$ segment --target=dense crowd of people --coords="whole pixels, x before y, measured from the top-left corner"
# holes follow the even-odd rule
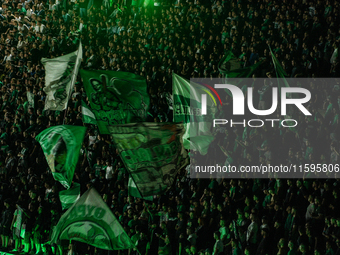
[[[0,83],[1,87],[0,138],[0,159],[1,167],[0,210],[2,214],[0,229],[2,250],[22,250],[28,253],[49,254],[159,254],[185,255],[258,254],[302,255],[313,254],[340,255],[339,179],[191,179],[188,174],[191,168],[181,169],[172,188],[165,194],[155,197],[152,202],[129,196],[127,189],[128,174],[109,136],[99,134],[95,126],[89,125],[74,178],[74,182],[80,183],[82,194],[90,187],[95,187],[137,246],[137,250],[106,251],[78,242],[59,242],[59,249],[48,244],[53,229],[63,212],[58,193],[64,188],[53,179],[39,144],[34,138],[45,128],[60,124],[82,125],[81,100],[87,100],[80,77],[76,84],[67,111],[44,111],[44,68],[40,62],[41,58],[54,58],[76,50],[81,39],[84,51],[81,68],[132,72],[146,77],[150,98],[149,121],[162,122],[172,121],[172,111],[168,100],[172,90],[172,72],[187,78],[223,77],[218,68],[219,61],[228,50],[232,51],[244,68],[263,62],[254,77],[276,76],[268,44],[272,49],[288,77],[339,77],[338,47],[340,38],[339,1],[260,0],[192,1],[165,1],[158,6],[144,6],[142,1],[100,1],[74,0],[68,1],[18,0],[8,1],[2,0],[0,11]],[[309,107],[314,117],[296,117],[301,120],[296,132],[278,127],[271,129],[223,129],[210,147],[222,148],[229,163],[249,165],[266,164],[279,160],[283,164],[325,163],[339,164],[339,134],[340,88],[338,84],[318,84],[313,82],[307,85],[312,95]],[[25,233],[19,237],[14,233],[18,206],[25,211]],[[230,112],[231,98],[227,97],[220,112]],[[27,102],[27,91],[34,94],[34,104]],[[197,152],[191,151],[191,157],[195,158]]]

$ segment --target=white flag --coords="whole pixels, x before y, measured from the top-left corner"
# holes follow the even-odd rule
[[[69,54],[52,59],[42,58],[41,62],[44,66],[45,70],[45,86],[44,91],[47,95],[45,103],[45,110],[50,110],[61,111],[67,108],[67,104],[73,89],[78,73],[82,58],[82,45],[80,41],[78,50]]]

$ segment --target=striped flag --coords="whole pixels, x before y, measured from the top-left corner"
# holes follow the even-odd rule
[[[174,122],[183,122],[185,128],[185,132],[183,136],[184,149],[192,149],[198,151],[203,155],[207,153],[210,143],[213,141],[214,137],[212,133],[212,124],[217,107],[212,97],[207,97],[207,115],[201,115],[201,95],[203,94],[210,93],[205,86],[191,82],[173,73],[173,98],[174,118]]]
[[[135,183],[131,177],[129,179],[128,186],[128,190],[129,196],[131,196],[144,199],[149,201],[153,201],[153,196],[151,196],[143,197],[140,193]]]
[[[43,152],[46,158],[49,167],[55,180],[59,181],[66,189],[70,188],[75,170],[78,160],[82,143],[83,142],[86,130],[86,127],[66,125],[61,125],[57,126],[53,126],[44,130],[38,134],[35,139],[40,143]]]
[[[97,122],[94,114],[91,110],[89,106],[88,107],[84,101],[82,101],[82,118],[84,123],[93,124],[93,125],[97,125]]]

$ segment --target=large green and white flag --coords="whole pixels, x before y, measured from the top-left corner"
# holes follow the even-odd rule
[[[69,189],[60,191],[59,193],[60,203],[61,201],[62,210],[64,210],[70,208],[80,197],[80,184],[78,183],[73,183],[73,187],[72,187]]]
[[[66,189],[70,188],[72,181],[75,169],[79,158],[80,150],[85,134],[86,128],[79,126],[62,125],[58,126],[54,126],[46,129],[37,135],[36,140],[40,143],[50,169],[55,180],[60,182]]]
[[[146,200],[153,201],[153,196],[143,197],[140,193],[135,183],[131,177],[130,176],[128,183],[128,192],[129,196],[131,196],[144,199]]]
[[[143,7],[146,8],[152,8],[153,10],[154,6],[154,0],[144,0]]]
[[[52,234],[51,243],[57,243],[58,240],[73,240],[85,243],[106,250],[120,250],[133,248],[135,247],[130,238],[126,233],[121,225],[109,208],[95,189],[91,188],[82,195],[61,217]]]
[[[50,110],[61,111],[67,108],[67,104],[72,92],[78,73],[82,58],[82,45],[80,41],[78,50],[69,54],[52,59],[42,58],[40,62],[44,65],[45,73],[45,86],[43,90],[46,93],[45,110]]]
[[[97,122],[94,114],[91,110],[89,106],[88,107],[84,101],[82,101],[82,118],[84,123],[93,124],[93,125],[97,125]]]
[[[147,112],[149,104],[149,97],[147,93],[147,85],[144,77],[127,72],[105,71],[101,71],[97,70],[93,71],[85,70],[80,70],[81,75],[87,96],[90,102],[90,107],[95,116],[98,124],[99,130],[101,134],[110,134],[106,126],[111,125],[130,123],[140,122],[145,120],[147,116]]]
[[[134,124],[116,125],[108,127],[113,140],[128,171],[133,179],[138,190],[143,198],[154,195],[161,194],[167,190],[172,184],[177,173],[181,168],[188,164],[188,155],[183,146],[182,139],[184,132],[183,124],[173,123],[136,123]]]
[[[216,102],[212,98],[214,97],[207,97],[207,115],[201,115],[201,97],[202,93],[210,94],[210,89],[203,85],[191,82],[173,73],[173,100],[174,118],[174,122],[183,122],[185,130],[183,137],[183,142],[185,149],[190,149],[198,151],[203,155],[207,153],[210,143],[214,140],[212,125],[214,117],[214,114],[217,110]]]

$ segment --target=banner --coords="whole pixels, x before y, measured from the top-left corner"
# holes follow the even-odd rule
[[[120,250],[133,248],[135,247],[130,238],[126,233],[121,225],[109,208],[95,189],[93,187],[87,191],[63,214],[53,232],[51,239],[51,243],[57,243],[58,240],[73,240],[85,243],[106,250]]]
[[[218,68],[223,77],[228,78],[247,78],[251,76],[255,71],[262,63],[262,61],[259,61],[255,64],[251,66],[243,68],[242,67],[238,58],[235,57],[230,49],[220,61],[218,65]]]
[[[81,75],[87,96],[90,102],[90,107],[96,118],[98,124],[99,130],[101,134],[109,134],[107,127],[109,125],[123,124],[127,123],[140,122],[145,120],[147,116],[147,111],[149,104],[149,97],[147,93],[147,85],[144,77],[127,72],[105,71],[96,71],[80,70]]]
[[[78,72],[82,59],[82,45],[80,41],[78,50],[72,53],[52,59],[42,58],[40,62],[44,65],[45,73],[45,88],[43,89],[46,94],[45,110],[50,110],[61,111],[67,108],[67,104],[73,89],[77,76]]]
[[[286,78],[287,75],[285,71],[278,60],[275,56],[270,46],[269,47],[273,63],[277,78],[277,84],[279,88],[279,94],[281,97],[281,87],[290,87],[288,82]],[[290,127],[289,129],[295,133],[297,133],[298,132],[296,128],[294,127]],[[292,122],[293,121],[287,121],[287,124],[291,125],[289,126],[294,126]],[[285,119],[289,119],[291,118],[287,115],[285,115],[284,117]],[[291,94],[287,93],[287,98],[291,98]]]
[[[97,122],[95,116],[91,110],[85,103],[86,102],[82,101],[82,115],[83,123],[94,124],[92,125],[97,125]]]
[[[50,169],[55,180],[60,182],[66,189],[69,189],[72,182],[73,177],[76,166],[79,158],[80,150],[85,135],[86,127],[64,125],[54,126],[46,129],[37,135],[36,140],[40,143]]]
[[[80,197],[80,184],[78,183],[73,183],[73,187],[67,190],[63,190],[59,192],[59,196],[62,208],[62,210],[64,210],[70,208]]]
[[[207,108],[209,108],[209,114],[203,116],[201,113],[201,92],[203,91],[210,95],[211,87],[191,82],[173,73],[173,98],[174,118],[174,122],[184,122],[185,132],[183,136],[183,142],[185,149],[193,149],[200,152],[203,156],[207,153],[210,143],[213,141],[214,137],[212,133],[212,120],[214,119],[213,112],[217,110],[216,102],[212,98],[214,97],[207,97]]]
[[[115,144],[126,167],[134,181],[142,197],[146,197],[163,193],[171,186],[178,171],[188,163],[188,155],[182,144],[182,137],[184,133],[184,129],[183,124],[171,123],[139,123],[132,124],[109,126],[108,128]]]

